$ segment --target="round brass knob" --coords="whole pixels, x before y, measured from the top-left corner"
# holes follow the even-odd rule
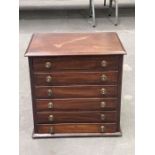
[[[47,91],[49,97],[53,96],[52,95],[52,91],[53,90],[49,89]]]
[[[101,89],[101,94],[104,95],[106,94],[106,89],[104,88]]]
[[[104,108],[106,106],[106,102],[102,101],[101,104],[101,108]]]
[[[46,77],[46,82],[49,83],[52,81],[52,77],[50,75]]]
[[[102,124],[101,128],[101,132],[105,132],[105,128]]]
[[[53,103],[51,102],[48,103],[48,108],[51,109],[53,108]]]
[[[45,64],[45,68],[50,69],[52,65],[51,62],[46,62]]]
[[[54,128],[52,127],[49,128],[49,133],[52,134],[54,133]]]
[[[102,67],[106,67],[107,65],[107,61],[106,60],[102,60],[101,65]]]
[[[107,76],[104,74],[102,74],[101,79],[102,81],[106,81],[107,80]]]
[[[54,119],[53,115],[49,115],[48,119],[51,123]]]
[[[105,114],[101,114],[101,120],[104,121],[105,119]]]

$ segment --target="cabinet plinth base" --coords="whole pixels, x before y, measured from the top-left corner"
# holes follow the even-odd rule
[[[33,131],[32,137],[33,139],[40,138],[63,138],[67,137],[65,138],[69,137],[67,138],[72,137],[118,137],[122,136],[122,132],[120,131],[121,132],[109,133],[74,133],[60,134],[50,134],[46,133],[44,134],[34,133]]]

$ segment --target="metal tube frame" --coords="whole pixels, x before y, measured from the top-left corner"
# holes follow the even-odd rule
[[[94,0],[89,0],[89,7],[90,17],[92,17],[92,22],[93,22],[92,26],[95,27],[96,27],[96,23],[95,14],[95,9]]]
[[[110,0],[109,3],[109,16],[111,16],[112,12],[112,6],[113,0]]]
[[[118,24],[118,8],[119,10],[118,5],[118,0],[110,0],[109,3],[109,15],[110,17],[112,13],[112,9],[113,1],[115,2],[115,20],[114,25],[117,26]],[[96,22],[95,11],[95,7],[94,0],[89,0],[89,9],[90,17],[92,17],[92,22],[93,22],[92,26],[95,27],[96,27]],[[104,0],[104,7],[106,4],[106,0]]]
[[[109,15],[110,17],[112,13],[112,9],[113,1],[115,2],[115,20],[114,25],[117,26],[118,24],[118,0],[110,0],[109,3]]]
[[[114,0],[115,2],[115,26],[119,25],[118,24],[118,0]]]
[[[89,17],[92,17],[92,0],[89,0]]]
[[[106,0],[104,0],[104,6],[106,6]]]

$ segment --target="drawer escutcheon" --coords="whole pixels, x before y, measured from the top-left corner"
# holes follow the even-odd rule
[[[52,95],[52,91],[53,90],[49,89],[47,91],[49,97],[53,96]]]
[[[48,104],[48,108],[51,109],[53,108],[53,102],[49,102]]]
[[[50,75],[46,77],[46,82],[49,83],[52,81],[52,77]]]
[[[54,128],[52,127],[49,128],[49,133],[52,134],[54,134]]]
[[[101,114],[101,120],[104,121],[105,119],[105,114]]]
[[[104,81],[102,82],[107,81],[107,76],[104,74],[102,74],[101,77],[101,81]]]
[[[101,88],[101,94],[104,95],[106,94],[106,89],[105,88]]]
[[[45,68],[50,69],[52,65],[51,62],[46,62],[45,64]]]
[[[51,123],[52,121],[53,123],[54,117],[53,115],[49,115],[48,119]]]
[[[107,65],[107,61],[106,60],[102,60],[101,65],[102,67],[106,67]]]
[[[105,126],[102,125],[101,127],[101,131],[102,133],[105,132]]]
[[[100,105],[102,107],[100,108],[105,108],[106,106],[106,102],[104,101],[102,101]]]

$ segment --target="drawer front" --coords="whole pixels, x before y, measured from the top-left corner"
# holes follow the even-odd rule
[[[94,70],[98,69],[103,70],[118,70],[119,56],[114,55],[116,56],[78,56],[72,57],[74,56],[62,57],[40,57],[33,58],[33,67],[34,71],[39,72],[43,72],[41,71],[48,72],[56,70],[85,70],[89,69]]]
[[[37,123],[87,123],[104,122],[116,122],[117,120],[117,113],[115,112],[106,112],[94,111],[96,112],[88,111],[79,112],[73,111],[75,112],[37,112]]]
[[[117,95],[117,86],[106,86],[102,85],[104,86],[62,86],[44,87],[35,87],[35,96],[38,98],[46,99],[49,98],[77,98],[88,97],[86,98],[93,97],[100,97],[98,98],[105,97],[116,97]]]
[[[58,133],[112,133],[117,132],[117,127],[115,123],[108,123],[100,124],[102,123],[88,124],[85,123],[81,124],[60,124],[46,125],[48,124],[40,125],[38,123],[37,128],[38,133],[47,133],[51,134]]]
[[[105,72],[55,72],[47,74],[47,73],[38,74],[34,74],[35,80],[34,80],[36,85],[48,86],[53,85],[60,85],[77,84],[111,84],[115,84],[117,83],[118,73],[117,71],[109,71]]]
[[[84,99],[79,99],[75,98],[77,99],[56,99],[46,100],[40,99],[35,101],[37,111],[47,110],[52,111],[58,110],[62,111],[62,110],[66,111],[71,110],[112,110],[116,109],[116,108],[118,104],[118,100],[116,99],[108,99],[104,98],[96,99],[92,98]]]

